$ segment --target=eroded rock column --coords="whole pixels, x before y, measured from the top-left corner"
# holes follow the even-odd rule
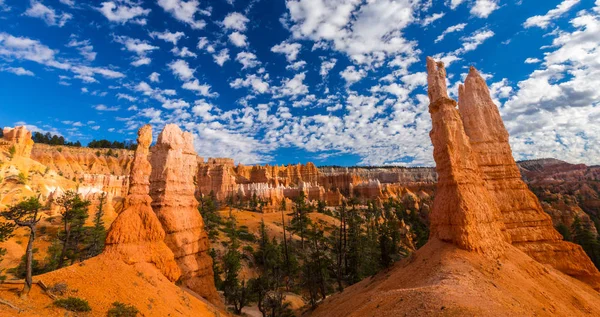
[[[429,110],[432,120],[432,128],[430,135],[434,149],[434,156],[438,178],[436,193],[430,218],[430,239],[434,237],[446,242],[452,243],[463,249],[479,252],[486,255],[497,256],[506,248],[507,235],[503,233],[504,227],[499,209],[488,192],[482,180],[480,171],[464,129],[462,121],[456,107],[456,102],[448,97],[445,80],[446,73],[442,62],[436,63],[432,58],[427,58],[428,82],[429,88],[428,93],[430,101]]]
[[[164,243],[165,233],[161,224],[151,206],[152,200],[149,195],[149,180],[151,172],[151,166],[147,159],[152,138],[151,125],[145,125],[138,132],[138,144],[135,154],[130,174],[130,183],[124,211],[119,214],[112,224],[107,234],[105,252],[106,256],[119,258],[129,265],[144,262],[154,264],[170,281],[177,281],[181,273],[170,248]]]
[[[5,127],[3,130],[3,136],[4,140],[11,143],[15,150],[14,155],[23,157],[30,158],[32,149],[34,144],[31,132],[27,130],[26,126],[19,126],[14,128]]]
[[[214,274],[212,268],[212,259],[209,254],[210,247],[207,233],[204,229],[203,221],[197,208],[198,203],[194,195],[195,191],[194,177],[198,165],[197,156],[193,147],[193,135],[187,132],[182,132],[178,125],[168,124],[160,134],[151,154],[152,173],[150,179],[150,194],[152,198],[152,206],[166,233],[165,242],[173,252],[182,274],[181,280],[184,285],[216,305],[223,306],[214,285]]]
[[[544,212],[537,198],[529,189],[522,179],[520,172],[513,157],[509,142],[509,135],[503,123],[498,108],[491,99],[488,87],[483,79],[475,68],[471,67],[464,85],[459,85],[459,111],[463,121],[465,132],[468,136],[484,181],[487,188],[500,210],[508,232],[514,245],[541,263],[548,264],[569,275],[598,275],[598,271],[580,246],[564,241],[561,235],[554,228],[550,216]]]

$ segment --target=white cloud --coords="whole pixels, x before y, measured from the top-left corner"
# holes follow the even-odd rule
[[[131,66],[137,67],[145,65],[147,65],[151,64],[151,59],[147,57],[140,57],[129,64],[133,65]]]
[[[499,9],[499,7],[497,3],[498,0],[475,0],[474,4],[471,8],[470,13],[475,16],[481,18],[486,18],[494,11],[498,9]]]
[[[94,109],[98,111],[117,111],[121,108],[117,107],[109,107],[103,104],[99,104],[95,106],[94,105]]]
[[[130,95],[122,93],[118,93],[117,96],[118,99],[123,99],[127,100],[131,102],[134,102],[138,99]]]
[[[179,59],[170,63],[168,66],[176,77],[178,77],[180,80],[185,81],[192,79],[194,76],[195,69],[190,68],[188,63],[184,60]]]
[[[289,79],[284,79],[281,86],[277,87],[278,95],[274,97],[279,98],[285,96],[291,96],[293,100],[294,97],[308,93],[308,87],[303,82],[307,75],[303,72],[303,73],[296,74],[293,78]]]
[[[347,67],[341,72],[340,73],[341,77],[345,79],[347,87],[348,86],[350,86],[355,83],[359,81],[366,76],[366,71],[362,69],[357,70],[355,66],[352,65]]]
[[[0,32],[0,56],[22,60],[32,61],[46,66],[75,73],[75,77],[87,82],[94,82],[98,81],[92,76],[97,75],[112,79],[125,77],[125,75],[117,71],[106,68],[74,64],[63,60],[57,60],[56,55],[57,51],[53,50],[36,40],[24,37],[16,37],[9,34]]]
[[[251,88],[254,92],[258,94],[262,94],[268,92],[269,88],[269,83],[263,80],[264,79],[253,74],[251,75],[247,75],[245,79],[239,78],[236,79],[232,82],[229,83],[232,88],[238,89],[243,87],[247,88]]]
[[[31,6],[25,11],[24,15],[31,17],[39,18],[43,20],[46,24],[50,26],[54,26],[63,27],[66,23],[66,22],[72,18],[72,15],[68,13],[59,13],[57,14],[55,10],[35,0],[30,1]]]
[[[0,69],[2,71],[9,72],[15,74],[19,76],[34,76],[35,74],[31,71],[25,69],[21,67],[8,67]]]
[[[149,52],[160,48],[152,45],[145,41],[124,36],[114,36],[114,39],[116,42],[124,45],[126,50],[135,53],[140,56],[145,56]]]
[[[194,29],[201,29],[205,27],[206,23],[202,20],[196,20],[195,15],[198,13],[203,14],[202,10],[199,10],[199,2],[196,0],[190,0],[186,1],[182,0],[158,0],[157,2],[164,10],[172,15],[176,19],[187,24]]]
[[[215,62],[216,63],[220,66],[223,66],[225,62],[226,62],[230,59],[229,52],[229,51],[226,47],[219,52],[219,54],[213,55],[213,58]]]
[[[197,54],[196,54],[188,49],[187,47],[183,47],[182,49],[177,48],[179,47],[174,47],[171,51],[175,56],[184,58],[187,57],[197,57]]]
[[[173,33],[168,30],[163,31],[165,32],[151,32],[149,35],[153,38],[157,38],[162,40],[168,42],[172,43],[173,45],[177,45],[177,42],[183,37],[186,35],[182,32],[177,32]]]
[[[541,60],[537,58],[528,58],[523,62],[527,64],[531,64],[540,63],[541,61]]]
[[[336,65],[337,61],[337,59],[333,58],[329,60],[327,60],[322,62],[319,73],[322,77],[326,77],[331,69]]]
[[[160,74],[156,72],[152,72],[154,73],[151,73],[148,77],[151,82],[159,82],[160,80],[159,81]]]
[[[466,27],[467,23],[461,23],[449,27],[445,30],[436,38],[435,43],[437,43],[443,40],[447,34],[455,32],[459,32],[463,30]]]
[[[232,12],[227,15],[222,22],[223,26],[227,29],[230,29],[243,32],[247,29],[246,25],[249,21],[249,19],[245,16],[244,15],[237,12]]]
[[[70,7],[74,7],[75,5],[75,4],[74,0],[59,0],[61,3],[66,5]]]
[[[299,53],[301,48],[301,44],[297,43],[290,43],[286,41],[283,42],[272,47],[271,50],[272,52],[277,53],[285,54],[287,61],[290,62],[295,61]]]
[[[69,47],[73,47],[77,48],[77,49],[81,55],[89,61],[92,61],[96,59],[97,53],[93,51],[93,47],[90,43],[90,40],[86,40],[78,41],[72,36],[72,38],[68,44],[66,45]]]
[[[476,31],[467,37],[460,38],[463,40],[463,47],[454,52],[460,54],[475,50],[478,46],[482,44],[488,39],[494,36],[496,34],[488,29],[484,28]]]
[[[294,62],[294,63],[287,66],[286,65],[286,69],[289,69],[297,71],[305,67],[307,63],[304,61],[296,61],[298,62]]]
[[[257,59],[256,55],[250,52],[239,52],[236,57],[236,61],[237,61],[243,65],[242,69],[251,68],[257,67],[260,63]]]
[[[211,86],[207,84],[200,84],[198,79],[195,79],[195,80],[187,82],[182,85],[182,88],[196,92],[199,95],[207,97],[215,97],[219,95],[216,93],[211,92]]]
[[[388,56],[405,55],[411,56],[417,54],[416,42],[406,40],[403,36],[402,30],[416,20],[415,11],[420,5],[420,1],[404,0],[379,0],[375,1],[343,0],[338,1],[288,0],[286,4],[289,11],[289,20],[290,28],[295,38],[305,38],[321,43],[328,43],[333,49],[346,53],[356,62],[363,64],[369,64],[379,67]]]
[[[101,8],[97,8],[109,21],[122,24],[126,23],[130,21],[135,22],[139,24],[146,25],[146,19],[140,19],[132,20],[138,17],[143,17],[148,15],[151,10],[142,8],[141,6],[121,1],[114,2],[114,1],[102,2]]]
[[[567,12],[573,7],[581,1],[579,0],[564,0],[554,9],[550,10],[544,15],[539,15],[533,16],[527,19],[522,25],[526,28],[535,27],[539,27],[545,29],[549,26],[552,21],[558,18]]]
[[[429,16],[422,20],[421,24],[424,26],[427,26],[437,20],[445,16],[445,13],[441,12],[440,13],[436,13]]]
[[[247,36],[236,31],[230,34],[229,35],[229,41],[233,44],[238,47],[245,47],[247,44],[246,39],[247,41]]]

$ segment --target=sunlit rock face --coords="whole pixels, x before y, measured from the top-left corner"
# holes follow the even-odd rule
[[[170,248],[164,242],[165,234],[160,221],[152,209],[151,204],[152,200],[149,195],[151,166],[147,158],[152,140],[152,131],[150,125],[146,125],[138,131],[138,146],[135,152],[130,175],[130,183],[124,209],[113,222],[108,232],[106,240],[105,255],[123,260],[126,264],[151,263],[166,277],[173,282],[178,280],[181,274],[179,267]]]
[[[214,284],[212,264],[212,259],[209,254],[210,247],[207,233],[204,229],[203,219],[198,211],[198,202],[195,197],[196,188],[194,181],[198,165],[197,156],[193,147],[193,137],[191,133],[182,131],[177,125],[169,124],[163,130],[158,137],[156,144],[151,150],[151,158],[152,172],[150,178],[150,195],[152,199],[152,207],[157,215],[166,233],[165,242],[175,255],[175,259],[182,273],[181,280],[183,284],[214,304],[222,305]]]
[[[14,148],[14,155],[29,158],[34,144],[31,132],[24,126],[19,126],[14,128],[6,127],[3,130],[3,137],[5,141],[11,144]]]
[[[442,63],[436,63],[429,57],[427,63],[430,102],[429,109],[432,120],[432,128],[430,135],[434,149],[434,156],[438,178],[435,197],[430,217],[430,237],[452,243],[463,249],[489,255],[496,256],[502,253],[506,249],[508,239],[504,231],[504,225],[500,211],[486,188],[473,151],[464,130],[463,123],[456,107],[456,102],[448,97],[445,82],[445,70]]]
[[[541,263],[549,264],[567,274],[574,275],[596,275],[598,271],[580,246],[562,240],[562,236],[555,230],[550,216],[543,211],[538,199],[530,190],[522,179],[520,171],[513,157],[509,142],[509,136],[501,118],[498,108],[491,99],[488,87],[484,80],[475,68],[471,67],[464,84],[459,86],[459,112],[462,118],[465,132],[469,139],[484,181],[489,192],[502,213],[505,225],[513,244]]]

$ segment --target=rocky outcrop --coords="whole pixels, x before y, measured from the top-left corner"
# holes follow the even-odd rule
[[[509,142],[509,136],[501,118],[497,107],[491,99],[487,85],[475,68],[471,67],[464,85],[459,85],[459,111],[464,123],[464,130],[469,139],[484,181],[489,192],[502,214],[507,231],[510,235],[513,244],[541,263],[549,264],[567,274],[579,276],[596,275],[598,271],[580,246],[562,240],[562,236],[555,230],[550,216],[544,212],[537,198],[528,188],[522,179],[517,165],[513,158]]]
[[[462,120],[456,108],[456,102],[448,97],[445,79],[446,75],[443,63],[435,63],[433,59],[428,58],[427,63],[430,106],[429,110],[432,120],[432,128],[430,135],[434,149],[434,157],[438,174],[438,180],[434,202],[430,217],[430,236],[446,242],[450,242],[463,249],[471,251],[477,251],[485,254],[498,255],[504,250],[508,239],[504,233],[504,225],[500,211],[486,188],[473,150],[465,133]]]
[[[129,175],[129,170],[133,156],[133,152],[129,150],[81,148],[66,146],[54,146],[43,144],[35,144],[30,157],[56,171],[61,175],[69,179],[79,180],[87,174],[125,176]]]
[[[151,263],[166,277],[171,281],[177,281],[181,274],[173,253],[169,247],[164,243],[165,234],[160,221],[152,209],[151,204],[152,200],[149,195],[149,179],[151,172],[151,166],[147,159],[152,138],[152,132],[150,124],[141,128],[138,133],[138,144],[132,165],[130,177],[130,184],[125,204],[125,208],[112,223],[107,235],[104,254],[109,257],[118,258],[128,264]]]
[[[156,143],[151,150],[151,157],[152,173],[150,179],[150,194],[152,198],[152,206],[160,221],[166,233],[165,242],[173,252],[182,274],[181,283],[216,305],[223,306],[214,285],[212,265],[212,259],[208,253],[210,248],[207,233],[204,229],[203,219],[197,209],[198,203],[194,195],[196,191],[194,181],[198,164],[197,157],[193,147],[193,135],[187,132],[182,132],[178,125],[168,124],[160,134]]]
[[[14,128],[6,127],[3,130],[3,139],[13,147],[14,147],[14,155],[29,158],[34,144],[31,132],[27,130],[26,126],[19,126]]]

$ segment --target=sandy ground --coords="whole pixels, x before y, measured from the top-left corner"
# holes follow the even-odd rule
[[[314,311],[306,312],[307,316],[472,316],[600,316],[600,294],[584,283],[536,262],[511,245],[503,257],[496,259],[490,259],[476,253],[464,251],[452,245],[433,240],[410,257],[398,263],[391,268],[346,289],[342,293],[329,297]]]

